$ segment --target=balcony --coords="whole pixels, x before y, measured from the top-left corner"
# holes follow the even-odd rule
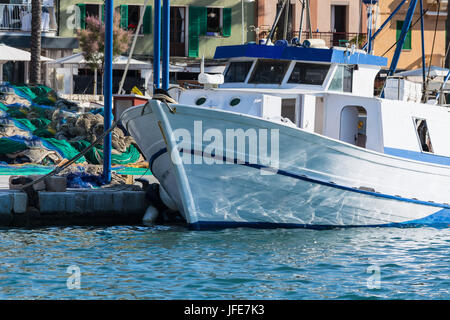
[[[0,4],[0,32],[23,32],[29,33],[31,30],[31,3],[27,4]],[[53,6],[43,5],[42,8],[41,27],[41,31],[45,33],[53,33],[57,31],[57,27],[55,11]]]
[[[311,32],[311,38],[316,39],[321,39],[325,41],[325,45],[330,48],[333,47],[344,47],[348,45],[356,44],[357,40],[358,40],[357,48],[362,48],[366,41],[366,33],[361,33],[335,32]],[[259,28],[259,32],[257,40],[266,38],[270,30],[270,26],[264,26]],[[298,31],[294,32],[288,32],[287,36],[287,40],[290,41],[295,37],[299,37],[299,32]],[[309,32],[303,31],[301,36],[302,41],[309,38]]]

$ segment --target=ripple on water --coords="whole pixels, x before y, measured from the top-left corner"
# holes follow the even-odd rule
[[[450,269],[449,245],[450,229],[419,228],[415,229],[375,228],[323,230],[282,229],[262,230],[241,228],[209,232],[193,232],[181,227],[159,226],[154,227],[132,226],[101,227],[77,227],[0,230],[0,299],[291,299],[449,299]],[[67,271],[69,266],[77,266],[81,273],[81,289],[67,289],[67,282],[72,273]]]

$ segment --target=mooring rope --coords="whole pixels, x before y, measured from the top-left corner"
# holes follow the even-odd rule
[[[83,156],[103,140],[105,136],[109,134],[118,124],[122,117],[123,116],[121,116],[118,121],[117,121],[107,130],[88,146],[75,156],[64,163],[60,166],[57,166],[54,170],[47,174],[22,186],[19,188],[22,190],[31,186],[46,179],[47,178],[57,174],[67,168]]]

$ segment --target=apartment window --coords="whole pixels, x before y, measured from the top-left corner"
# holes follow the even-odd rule
[[[425,152],[434,153],[429,132],[427,125],[427,123],[425,119],[413,118],[415,127],[419,141],[419,145],[422,152]]]
[[[411,28],[407,33],[404,44],[403,45],[402,50],[411,50]],[[396,40],[398,41],[400,38],[401,32],[403,27],[404,21],[396,21]]]
[[[140,16],[141,6],[132,5],[128,5],[128,22],[127,29],[130,30],[134,31],[136,30],[139,23]]]
[[[144,7],[139,5],[120,5],[117,9],[121,16],[120,26],[122,29],[129,30],[135,32],[138,25],[141,13],[144,14],[143,21],[142,25],[139,32],[141,34],[151,34],[151,29],[152,20],[151,22],[152,11],[151,6],[147,6],[144,10]]]
[[[188,31],[189,36],[188,41],[188,57],[198,57],[199,53],[199,37],[204,36],[216,36],[229,37],[231,36],[232,14],[232,8],[213,8],[190,6],[188,16],[189,14],[188,22],[189,20]]]
[[[99,18],[100,16],[101,9],[101,5],[95,4],[86,4],[85,6],[86,10],[85,11],[86,16],[91,16]]]
[[[221,26],[222,10],[221,8],[207,8],[207,35],[217,35],[219,34],[221,30]]]
[[[296,63],[296,64],[289,78],[288,83],[304,84],[317,85],[322,85],[327,75],[330,68],[330,65],[300,63]]]

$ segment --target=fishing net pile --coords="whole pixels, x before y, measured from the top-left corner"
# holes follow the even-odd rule
[[[9,164],[20,164],[27,163],[43,165],[54,165],[72,158],[81,152],[93,142],[102,134],[104,129],[102,111],[101,109],[86,112],[82,112],[76,103],[58,98],[57,94],[50,88],[41,85],[33,86],[15,86],[3,83],[0,87],[0,161]],[[122,129],[116,127],[112,132],[112,152],[111,161],[113,165],[135,165],[142,164],[144,159],[131,136],[126,136]],[[81,165],[101,165],[103,161],[103,140],[76,162]]]

